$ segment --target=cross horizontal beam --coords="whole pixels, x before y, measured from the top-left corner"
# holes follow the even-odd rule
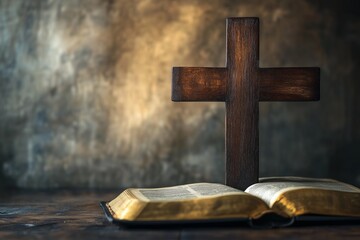
[[[260,101],[318,101],[320,98],[320,68],[316,67],[301,68],[297,67],[298,68],[259,68],[259,79],[260,83],[259,88],[259,95]]]
[[[172,101],[218,101],[222,102],[225,101],[226,91],[227,68],[218,68],[196,67],[173,67],[172,90]]]
[[[259,101],[316,101],[320,99],[320,69],[316,67],[301,68],[297,67],[295,68],[258,68],[259,94]],[[228,75],[227,68],[195,67],[173,67],[172,90],[172,100],[176,102],[187,101],[207,101],[222,102],[226,101],[226,90]]]

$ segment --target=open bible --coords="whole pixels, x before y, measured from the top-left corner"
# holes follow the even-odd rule
[[[225,185],[214,183],[198,183],[171,187],[146,189],[127,189],[110,202],[103,202],[102,206],[109,220],[119,223],[134,225],[138,224],[171,223],[184,223],[234,221],[247,221],[251,224],[264,221],[274,226],[290,225],[296,219],[327,219],[343,218],[360,220],[360,188],[334,180],[291,177],[274,177],[260,179],[259,183],[254,184],[247,188],[244,192]]]

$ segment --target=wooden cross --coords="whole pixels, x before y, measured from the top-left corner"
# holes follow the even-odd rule
[[[320,94],[320,68],[259,68],[259,18],[227,18],[227,59],[225,68],[191,67],[174,67],[172,82],[172,101],[220,101],[226,103],[226,129],[225,133],[226,157],[226,185],[244,190],[252,184],[258,182],[259,164],[259,132],[258,128],[259,110],[259,101],[312,101],[319,100]]]

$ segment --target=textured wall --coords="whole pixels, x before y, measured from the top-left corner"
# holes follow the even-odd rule
[[[360,126],[359,66],[360,34],[359,4],[354,1],[192,1],[141,1],[66,0],[62,1],[40,0],[1,0],[0,8],[0,185],[36,188],[57,187],[94,187],[159,186],[198,181],[224,181],[224,103],[171,103],[170,97],[171,66],[224,66],[225,52],[225,18],[231,16],[259,16],[261,21],[260,62],[261,67],[321,66],[321,101],[306,103],[260,103],[260,175],[294,175],[336,178],[360,185]]]

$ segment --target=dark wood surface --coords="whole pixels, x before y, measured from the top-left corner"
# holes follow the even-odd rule
[[[220,101],[224,102],[226,95],[226,84],[224,84],[225,79],[227,79],[227,72],[226,68],[216,68],[194,67],[173,67],[172,94],[172,101],[180,102],[181,101]]]
[[[316,101],[320,99],[320,83],[319,79],[320,73],[320,69],[315,67],[313,68],[260,68],[259,72],[260,86],[260,95],[259,100],[262,101]]]
[[[109,200],[115,197],[121,190],[90,192],[92,191],[73,191],[59,190],[43,192],[39,191],[25,192],[15,192],[2,194],[0,200],[0,239],[185,239],[205,239],[209,240],[214,239],[329,239],[360,239],[360,225],[330,225],[296,226],[278,229],[252,229],[246,226],[218,227],[198,227],[171,229],[167,228],[147,229],[122,229],[108,222],[99,206],[99,201],[104,200]]]
[[[249,186],[258,181],[259,163],[259,132],[258,128],[259,114],[259,101],[315,101],[320,99],[320,68],[259,68],[259,18],[227,18],[227,56],[225,68],[187,67],[174,67],[172,82],[172,101],[224,101],[226,105],[226,132],[225,141],[226,149],[225,166],[226,184],[233,187],[244,190]]]

